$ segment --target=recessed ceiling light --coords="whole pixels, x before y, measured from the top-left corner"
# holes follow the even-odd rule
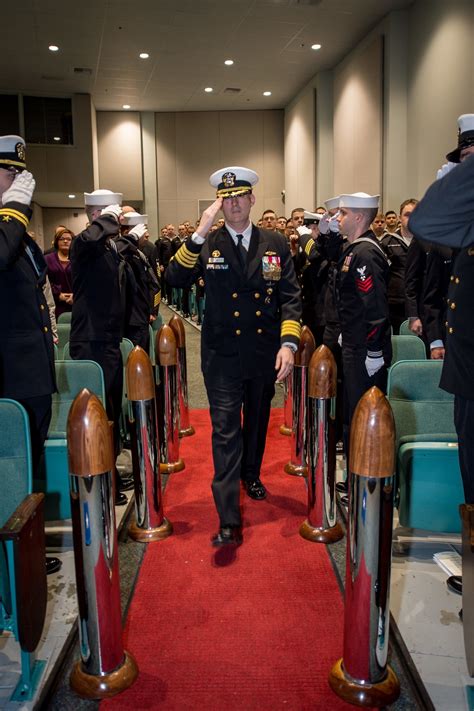
[[[74,194],[69,194],[68,197],[69,199],[73,199],[77,196]]]
[[[59,141],[62,139],[58,136],[54,136],[53,139],[55,141]]]
[[[48,49],[52,52],[57,52],[59,49],[59,47],[55,45],[49,45]]]
[[[132,107],[128,104],[125,104],[121,107],[124,109],[129,109]]]
[[[213,92],[213,88],[211,87],[207,87],[203,90],[207,93],[209,93]]]
[[[150,55],[148,53],[144,52],[143,52],[139,54],[139,57],[142,59],[148,59]]]
[[[311,47],[312,50],[317,50],[321,49],[322,45],[320,44],[313,44]]]
[[[230,59],[226,59],[228,60],[225,60],[224,64],[228,66],[230,66],[234,64],[234,60]]]
[[[272,94],[272,92],[270,91],[264,91],[263,94],[265,96],[271,96]]]

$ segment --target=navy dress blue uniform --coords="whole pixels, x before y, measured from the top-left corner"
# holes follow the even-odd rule
[[[54,362],[54,350],[48,306],[43,291],[47,270],[47,266],[40,248],[26,233],[31,211],[26,205],[10,202],[0,209],[0,396],[14,399],[22,403],[29,414],[34,469],[36,473],[51,417],[51,394],[56,390]]]
[[[253,481],[259,478],[274,387],[276,354],[284,343],[299,344],[301,311],[300,294],[287,241],[282,234],[252,227],[246,264],[243,264],[232,238],[225,226],[211,233],[202,246],[190,239],[180,248],[168,266],[165,279],[174,287],[189,287],[201,276],[205,283],[206,311],[202,327],[201,363],[209,400],[213,429],[212,442],[215,473],[212,488],[221,526],[238,527],[241,522],[239,499],[239,480]],[[242,407],[244,426],[241,430]]]
[[[410,230],[421,238],[458,250],[454,263],[448,291],[447,306],[445,356],[441,378],[440,387],[455,396],[455,424],[459,441],[459,456],[466,503],[474,505],[474,329],[472,321],[474,310],[474,156],[469,156],[456,168],[431,186],[412,214],[409,224]]]
[[[399,334],[400,325],[405,319],[405,294],[404,285],[405,269],[409,245],[398,232],[393,234],[387,233],[380,239],[380,243],[386,254],[389,262],[388,301],[389,305],[390,319],[394,334]]]

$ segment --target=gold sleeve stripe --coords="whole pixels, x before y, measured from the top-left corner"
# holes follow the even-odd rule
[[[315,244],[314,240],[311,237],[306,244],[305,247],[305,252],[309,258],[309,256],[311,251]]]
[[[299,322],[290,320],[286,320],[282,322],[281,329],[281,336],[290,335],[297,337],[295,338],[300,338],[301,332],[301,326]]]
[[[161,300],[161,292],[157,292],[154,297],[154,307],[158,306],[160,304]]]
[[[193,268],[195,265],[199,257],[199,254],[196,254],[187,249],[186,245],[183,245],[177,252],[174,257],[178,263],[182,266],[186,268]]]
[[[26,228],[29,223],[29,219],[22,213],[14,209],[8,208],[0,209],[0,217],[2,222],[9,222],[12,217],[22,223]]]

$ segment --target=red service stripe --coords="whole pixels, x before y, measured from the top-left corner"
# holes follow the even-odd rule
[[[359,279],[356,280],[359,290],[364,292],[365,294],[373,288],[373,280],[371,276],[370,276],[364,281],[363,281]]]

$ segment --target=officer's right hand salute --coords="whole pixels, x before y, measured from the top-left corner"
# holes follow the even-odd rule
[[[35,181],[32,174],[26,170],[16,174],[12,184],[3,194],[2,199],[3,205],[13,202],[28,206],[30,205],[35,188]]]
[[[209,232],[212,226],[219,211],[221,210],[223,202],[223,197],[218,197],[202,214],[200,222],[196,232],[200,237],[204,239]]]

